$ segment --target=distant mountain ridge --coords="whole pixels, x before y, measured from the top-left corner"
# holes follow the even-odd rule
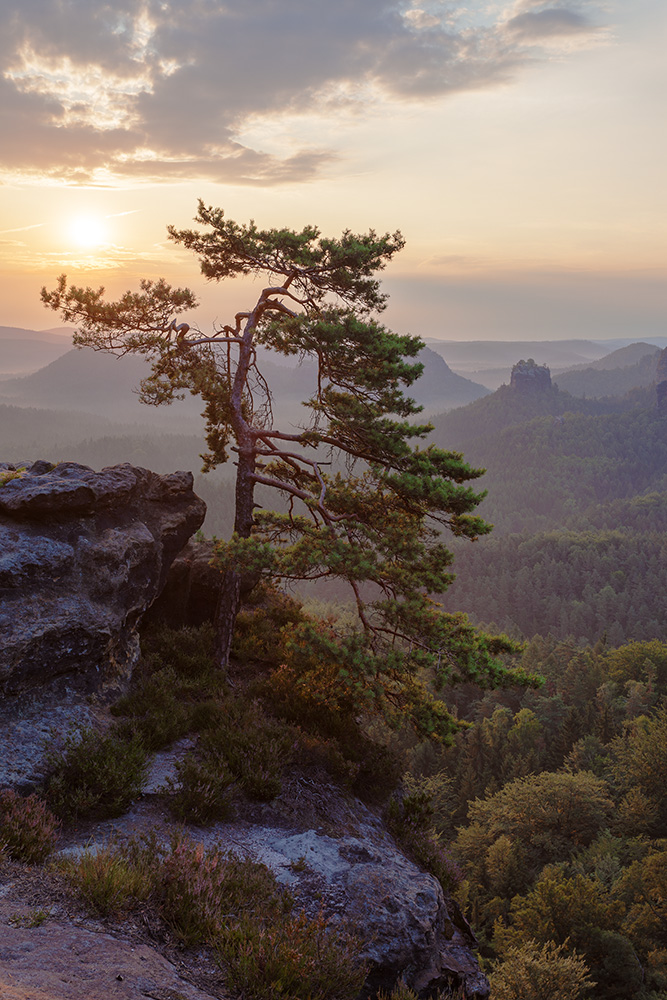
[[[634,351],[634,342],[630,339],[610,341],[565,340],[557,341],[440,341],[431,338],[426,341],[428,347],[445,358],[454,371],[469,377],[493,390],[497,389],[500,385],[509,383],[511,367],[520,358],[532,358],[541,365],[547,364],[554,375],[577,368],[597,367],[610,358],[610,366],[616,367],[635,363],[618,352],[629,346]],[[663,349],[667,344],[667,338],[649,338],[644,344],[646,350]]]
[[[578,365],[566,369],[559,374],[585,370],[607,371],[637,365],[646,355],[660,354],[660,348],[645,342],[635,342],[615,350],[596,361]]]
[[[598,398],[610,396],[621,396],[635,389],[652,385],[656,380],[659,359],[662,353],[660,349],[646,344],[635,344],[615,352],[591,366],[579,366],[556,376],[559,387],[576,396]]]
[[[142,357],[129,355],[120,357],[87,349],[71,349],[25,377],[0,380],[0,401],[15,405],[86,411],[118,420],[170,425],[176,420],[198,420],[202,407],[201,401],[190,396],[170,407],[151,408],[142,405],[137,398],[137,388],[150,369]],[[442,358],[425,348],[418,359],[424,363],[424,375],[406,392],[427,410],[439,412],[461,405],[488,394],[489,390],[453,372]],[[315,365],[311,362],[288,365],[277,363],[267,354],[262,359],[262,368],[274,398],[274,409],[277,419],[296,424],[301,422],[305,414],[301,403],[314,392],[316,384]]]

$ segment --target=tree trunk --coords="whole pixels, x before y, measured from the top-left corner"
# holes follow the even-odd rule
[[[228,570],[223,576],[215,619],[216,636],[214,654],[216,665],[223,670],[227,670],[236,619],[241,603],[241,598],[252,590],[259,580],[259,575]],[[255,470],[255,456],[253,447],[240,448],[237,470],[235,501],[235,521],[234,530],[237,535],[246,538],[250,536],[253,524],[255,483],[252,477]]]
[[[214,651],[214,661],[217,667],[226,671],[228,666],[231,646],[237,614],[240,606],[241,584],[241,575],[234,571],[228,571],[223,574],[220,593],[215,618],[215,627],[216,633]]]

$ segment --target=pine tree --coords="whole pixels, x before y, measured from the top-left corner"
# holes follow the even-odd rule
[[[516,648],[507,638],[477,632],[463,615],[446,615],[428,596],[445,591],[451,580],[451,554],[438,539],[439,526],[473,540],[490,528],[474,511],[484,496],[468,485],[482,474],[457,453],[419,444],[432,428],[410,420],[420,409],[404,392],[423,370],[414,360],[423,345],[419,338],[390,332],[376,317],[387,301],[376,275],[404,244],[401,235],[344,232],[339,239],[321,237],[318,228],[260,230],[253,222],[241,226],[200,201],[196,220],[206,231],[169,229],[169,238],[197,254],[203,276],[214,281],[258,274],[266,282],[251,305],[208,334],[176,318],[198,305],[191,289],[173,288],[163,280],[141,282],[140,292],[128,292],[115,302],[105,302],[103,289],[69,287],[63,274],[53,292],[42,289],[42,301],[77,326],[74,343],[99,350],[144,355],[153,367],[141,384],[141,400],[154,404],[168,403],[188,391],[204,400],[208,451],[203,455],[205,471],[236,455],[235,534],[217,553],[224,578],[217,618],[217,660],[225,668],[241,597],[264,576],[285,580],[343,577],[353,590],[360,628],[342,638],[316,627],[300,638],[317,655],[340,660],[340,682],[360,705],[391,716],[407,714],[420,732],[447,736],[457,725],[423,680],[423,667],[440,682],[470,679],[485,687],[530,680],[506,667],[497,657]],[[274,427],[271,390],[262,374],[257,346],[285,355],[316,360],[318,386],[305,404],[309,417],[299,429]],[[274,487],[288,500],[288,512],[256,511],[256,486]],[[370,584],[377,598],[365,600]]]

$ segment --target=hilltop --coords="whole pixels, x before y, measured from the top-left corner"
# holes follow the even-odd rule
[[[664,594],[667,583],[667,563],[664,557],[664,532],[667,528],[667,437],[665,419],[657,409],[655,388],[637,390],[628,396],[594,400],[572,397],[554,384],[543,382],[539,388],[504,386],[488,397],[434,420],[433,440],[439,445],[463,451],[470,464],[487,469],[481,484],[489,493],[478,510],[494,527],[494,532],[474,545],[456,544],[456,580],[444,599],[446,609],[470,612],[474,618],[529,636],[540,632],[592,642],[605,630],[613,642],[662,637],[664,630]]]

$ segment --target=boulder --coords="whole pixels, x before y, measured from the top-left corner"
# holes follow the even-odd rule
[[[98,695],[118,689],[128,677],[139,653],[136,624],[163,587],[172,560],[204,520],[206,505],[192,492],[193,476],[186,471],[163,476],[126,464],[98,471],[69,461],[55,466],[42,461],[26,466],[0,464],[0,693],[5,696],[56,688]]]

